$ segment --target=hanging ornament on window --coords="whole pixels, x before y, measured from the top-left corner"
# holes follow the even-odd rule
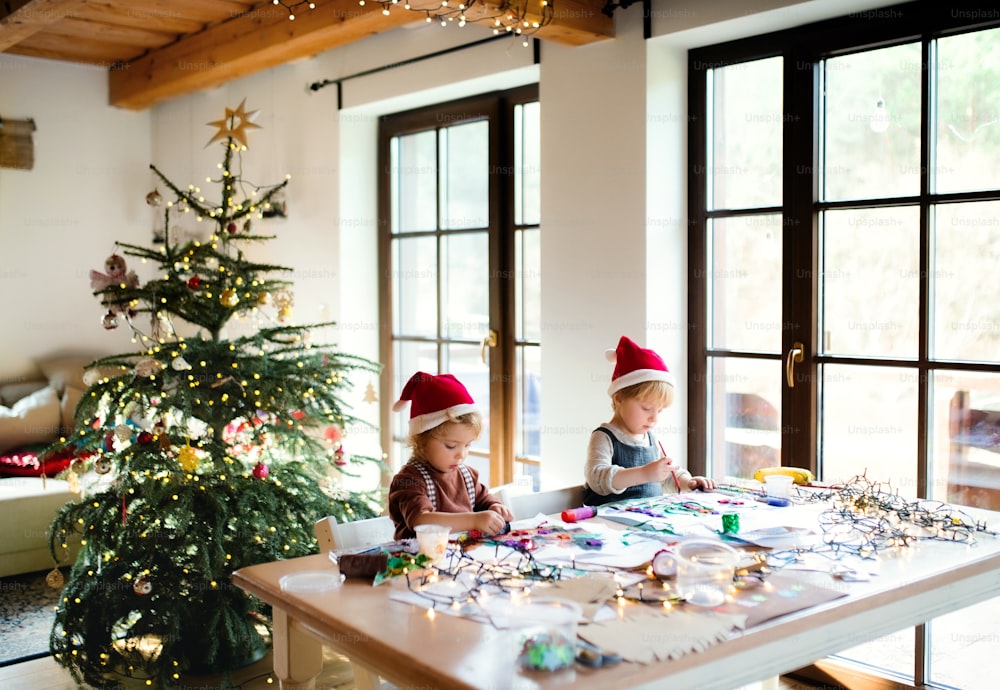
[[[375,403],[379,401],[378,396],[375,388],[371,380],[367,385],[366,390],[364,396],[364,401],[368,403]]]

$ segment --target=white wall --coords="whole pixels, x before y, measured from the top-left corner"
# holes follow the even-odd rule
[[[334,86],[310,92],[308,83],[348,76],[485,37],[479,27],[400,29],[136,113],[106,107],[106,74],[91,68],[0,55],[0,116],[37,119],[35,171],[0,171],[1,306],[8,328],[0,329],[0,380],[27,369],[34,354],[79,344],[127,350],[121,331],[108,334],[99,327],[100,309],[87,284],[86,271],[98,267],[117,239],[147,244],[154,216],[143,200],[155,181],[147,166],[152,162],[177,184],[202,184],[221,159],[221,148],[204,146],[215,130],[206,125],[246,98],[247,109],[260,111],[244,161],[244,176],[261,184],[274,183],[290,172],[289,218],[270,220],[260,228],[279,237],[266,248],[267,259],[294,268],[296,321],[338,320],[340,327],[317,335],[347,351],[378,358],[375,135],[378,115],[538,80],[542,98],[543,232],[543,484],[577,483],[589,430],[611,416],[606,389],[612,366],[603,357],[623,333],[660,351],[682,384],[675,405],[661,417],[661,434],[670,452],[685,457],[686,305],[686,49],[891,3],[873,0],[762,0],[696,4],[686,0],[653,0],[653,39],[643,40],[641,6],[616,11],[617,39],[575,48],[543,43],[540,67],[517,42],[499,41],[345,82],[340,111]],[[351,401],[355,413],[374,421],[379,408],[360,399],[369,380],[361,378]],[[373,436],[353,440],[367,453],[378,443]]]
[[[114,251],[115,241],[140,242],[149,237],[150,219],[144,199],[148,189],[144,178],[135,174],[148,164],[150,149],[150,114],[123,111],[107,106],[107,73],[97,68],[0,54],[0,118],[35,120],[33,170],[0,169],[0,347],[0,381],[36,377],[36,359],[70,348],[96,353],[118,352],[131,345],[124,329],[105,331],[100,324],[103,309],[92,295],[88,275],[91,269],[103,270],[104,259]]]

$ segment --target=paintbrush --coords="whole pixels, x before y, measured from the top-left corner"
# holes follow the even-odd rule
[[[671,468],[671,474],[678,492],[679,493],[682,491],[675,471]],[[665,458],[667,455],[665,449],[661,441],[657,440],[661,452]]]

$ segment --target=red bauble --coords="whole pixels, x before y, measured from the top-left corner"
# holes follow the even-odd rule
[[[269,467],[262,462],[258,462],[254,467],[252,471],[254,477],[260,479],[264,479],[268,476],[269,472]]]
[[[230,222],[227,226],[227,231],[231,234],[235,234],[237,231],[237,226],[235,222]]]
[[[195,275],[188,279],[187,286],[191,289],[197,289],[200,285],[201,281],[199,276]]]
[[[147,431],[139,432],[137,439],[139,443],[144,445],[149,443],[153,441],[153,434]]]

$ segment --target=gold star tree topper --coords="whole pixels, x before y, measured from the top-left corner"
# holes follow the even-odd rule
[[[219,129],[206,146],[210,145],[216,141],[231,138],[247,148],[247,130],[261,127],[253,122],[257,115],[258,111],[245,111],[245,98],[236,109],[226,108],[225,118],[207,123]]]

